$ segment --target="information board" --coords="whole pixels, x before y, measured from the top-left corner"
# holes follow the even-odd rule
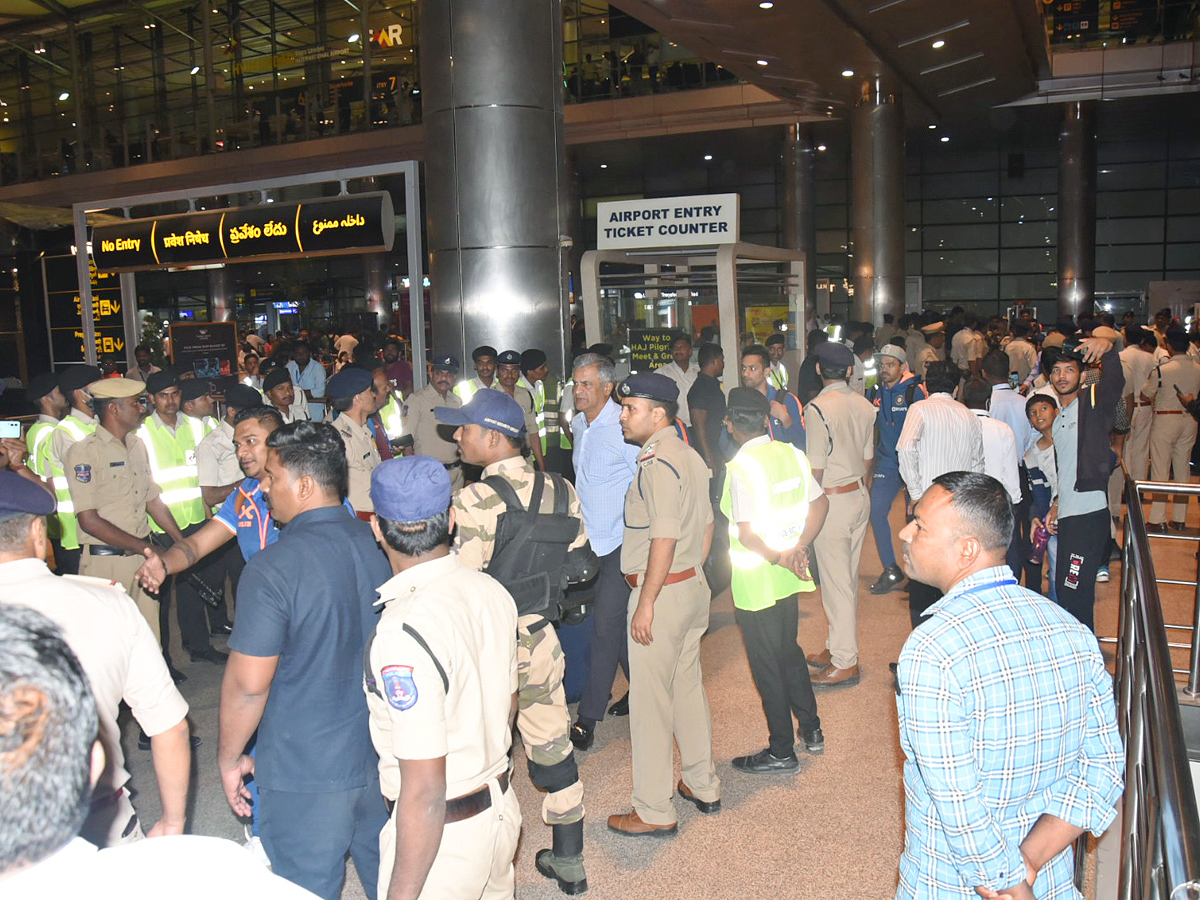
[[[288,204],[276,204],[141,219],[93,228],[91,253],[100,272],[133,271],[244,260],[320,256],[373,251],[391,251],[395,237],[395,218],[390,193],[376,192]]]
[[[1043,0],[1043,5],[1050,11],[1053,31],[1052,38],[1055,41],[1065,40],[1071,37],[1085,37],[1096,34],[1099,30],[1100,0]]]
[[[630,367],[632,373],[641,373],[652,372],[657,368],[673,361],[671,346],[674,341],[681,333],[671,329],[630,329],[629,340],[631,350]]]
[[[42,258],[43,280],[50,337],[51,361],[53,367],[86,362],[81,301],[75,255],[63,255]],[[89,260],[97,359],[115,358],[119,364],[127,359],[126,337],[119,280],[118,276],[101,272]]]
[[[629,249],[676,246],[698,246],[733,243],[740,239],[740,196],[734,193],[601,202],[597,204],[597,249]]]
[[[172,364],[180,374],[191,370],[197,379],[207,381],[214,393],[223,394],[237,382],[237,328],[234,322],[213,323],[174,323],[169,326]]]

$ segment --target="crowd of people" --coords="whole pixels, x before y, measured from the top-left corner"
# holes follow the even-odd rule
[[[700,653],[713,599],[729,589],[766,722],[766,746],[729,761],[738,774],[772,777],[798,772],[799,754],[826,750],[817,699],[859,685],[858,606],[861,551],[869,525],[884,569],[865,589],[879,595],[907,589],[914,631],[895,665],[908,826],[899,897],[1072,896],[1070,843],[1085,829],[1100,834],[1112,819],[1124,772],[1110,680],[1091,629],[1096,582],[1108,580],[1126,470],[1136,478],[1187,481],[1200,408],[1199,342],[1163,311],[1146,325],[1090,316],[1044,328],[1030,318],[981,320],[956,311],[810,328],[802,361],[783,333],[738,348],[739,385],[721,385],[726,350],[679,332],[664,367],[619,378],[612,345],[582,347],[559,377],[542,349],[473,348],[470,374],[453,353],[433,352],[419,391],[399,338],[256,336],[241,349],[238,382],[217,399],[209,382],[152,363],[149,348],[118,378],[83,365],[33,378],[25,392],[41,413],[23,437],[0,443],[0,606],[29,606],[54,620],[91,684],[93,730],[107,758],[55,795],[72,808],[42,842],[0,847],[0,875],[44,885],[66,877],[73,838],[104,848],[183,832],[192,738],[168,643],[170,604],[190,660],[224,667],[217,756],[224,793],[233,813],[249,819],[275,874],[323,898],[338,897],[349,853],[370,897],[512,897],[521,814],[511,786],[514,726],[551,835],[535,866],[569,896],[586,891],[583,759],[607,716],[630,716],[631,805],[606,825],[627,838],[665,838],[678,832],[675,795],[710,816],[722,809]],[[129,797],[116,718],[120,701],[129,704],[155,762],[163,818],[144,831]],[[20,675],[0,664],[0,736],[20,733],[34,713],[17,701]],[[7,819],[22,766],[51,765],[36,754],[11,767],[0,743],[0,820]],[[822,647],[798,620],[798,596],[819,589],[826,625]],[[1183,528],[1187,508],[1154,504],[1151,528]],[[55,752],[92,754],[90,738]],[[47,703],[63,688],[35,683]],[[613,696],[619,667],[630,692]]]

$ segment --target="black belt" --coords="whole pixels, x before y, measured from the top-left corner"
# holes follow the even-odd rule
[[[121,557],[135,555],[127,552],[123,549],[107,545],[98,545],[87,545],[88,552],[92,556],[115,557]]]
[[[490,789],[487,784],[470,794],[446,801],[444,823],[450,824],[470,818],[488,809],[492,804]],[[496,778],[502,795],[508,790],[509,782],[508,773],[506,772]],[[389,815],[393,812],[396,801],[389,799],[384,799]]]
[[[456,461],[451,463],[443,463],[444,468],[448,470],[459,467],[462,465],[461,461]]]

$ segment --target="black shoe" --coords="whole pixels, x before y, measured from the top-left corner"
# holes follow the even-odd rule
[[[229,636],[232,632],[232,624],[227,623],[220,625],[214,626],[210,632],[210,636],[216,637]]]
[[[1167,534],[1167,527],[1165,523],[1147,523],[1146,527],[1147,533],[1160,534]]]
[[[904,580],[904,576],[902,570],[897,566],[893,566],[884,570],[877,580],[870,588],[870,592],[876,595],[880,595],[889,593],[896,589]]]
[[[577,720],[571,727],[569,731],[569,737],[576,750],[583,751],[589,750],[593,744],[594,740],[594,725],[590,724],[586,724],[583,720]]]
[[[799,770],[799,762],[794,753],[787,757],[780,758],[773,755],[769,749],[765,749],[755,754],[735,758],[731,761],[733,767],[743,772],[754,774],[796,774]]]
[[[818,727],[810,732],[804,732],[802,729],[799,734],[800,739],[804,745],[806,751],[812,754],[820,754],[824,752],[825,742],[823,733],[820,727]]]
[[[565,859],[557,857],[551,849],[543,849],[538,852],[535,859],[535,867],[540,874],[557,882],[560,891],[570,896],[581,895],[589,889],[582,861],[582,855]]]
[[[677,792],[681,798],[693,804],[702,813],[706,815],[718,814],[721,810],[721,803],[720,799],[713,801],[704,801],[699,798],[680,780],[677,785]]]
[[[228,653],[217,650],[211,646],[199,651],[193,651],[189,650],[189,656],[192,662],[207,662],[218,665],[224,664],[228,658]]]
[[[612,704],[608,709],[608,714],[617,717],[627,716],[629,713],[629,694],[628,690],[623,697]]]
[[[151,738],[143,731],[139,729],[138,749],[142,751],[149,751],[151,748]],[[202,740],[199,736],[190,735],[190,747],[194,750],[201,745]]]
[[[167,666],[169,674],[173,682],[177,685],[181,684],[187,681],[187,677],[180,671],[174,667],[171,661],[167,660]]]

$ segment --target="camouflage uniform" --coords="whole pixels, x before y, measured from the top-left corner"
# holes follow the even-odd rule
[[[551,826],[580,822],[584,816],[583,791],[569,738],[570,721],[563,685],[565,659],[554,627],[541,615],[525,615],[518,617],[518,688],[519,706],[517,722],[528,760],[530,775],[535,785],[548,792],[543,802],[543,820]],[[491,560],[499,515],[506,509],[503,500],[482,481],[458,491],[453,502],[457,522],[456,545],[462,565],[483,571]],[[483,470],[482,478],[497,474],[507,480],[521,501],[528,504],[533,491],[535,471],[530,461],[518,456],[491,464]],[[571,549],[584,545],[586,538],[579,499],[569,484],[569,514],[580,519],[580,532]],[[549,514],[553,508],[553,494],[550,488],[544,492],[541,511]]]

